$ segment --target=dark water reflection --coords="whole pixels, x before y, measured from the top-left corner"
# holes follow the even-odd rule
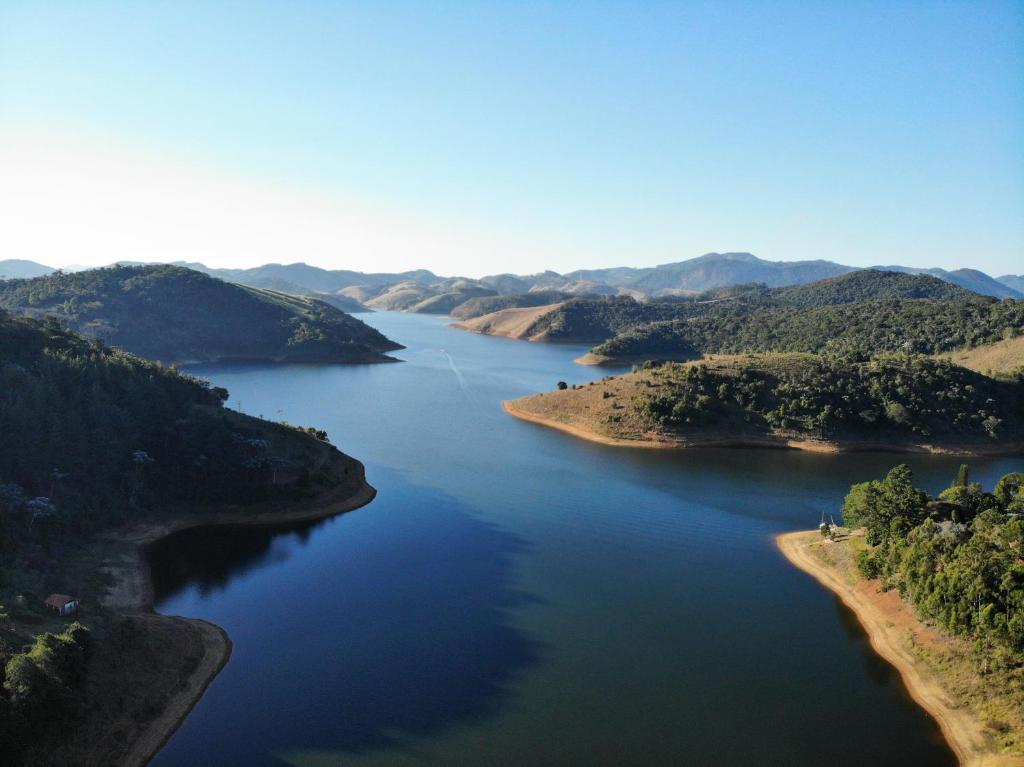
[[[679,453],[606,448],[510,418],[500,411],[500,400],[606,374],[571,364],[579,349],[498,340],[448,330],[438,318],[377,313],[369,320],[406,346],[403,365],[210,368],[201,372],[232,391],[232,404],[248,412],[326,427],[333,440],[365,463],[379,497],[365,509],[313,526],[290,530],[212,529],[187,531],[153,547],[154,578],[161,612],[204,617],[226,627],[236,644],[233,659],[154,764],[171,765],[331,765],[748,765],[929,767],[956,763],[933,721],[910,701],[896,673],[874,654],[851,613],[817,583],[785,562],[771,540],[776,532],[813,527],[822,511],[835,511],[851,482],[882,476],[896,461],[909,460],[920,484],[935,492],[955,475],[957,459],[734,450]],[[972,461],[973,476],[988,484],[1017,463]]]
[[[532,599],[511,583],[511,560],[528,549],[523,540],[473,516],[456,501],[430,489],[411,487],[392,499],[392,523],[401,533],[386,550],[371,540],[351,540],[338,556],[321,546],[311,546],[311,533],[327,526],[326,535],[346,535],[347,518],[289,528],[200,528],[183,531],[152,546],[150,557],[158,603],[186,591],[202,601],[247,589],[244,601],[221,617],[234,638],[239,657],[223,672],[229,683],[213,689],[208,696],[227,715],[207,718],[192,751],[197,764],[277,764],[265,751],[294,745],[294,732],[282,726],[282,716],[301,725],[303,748],[354,751],[385,748],[410,737],[429,737],[457,722],[471,723],[495,714],[511,679],[537,662],[541,646],[508,623],[508,611]],[[233,743],[225,750],[219,736],[240,710],[245,710],[245,727],[259,734],[257,751]],[[251,572],[265,568],[278,569],[282,578],[297,569],[305,576],[281,587],[252,594]],[[253,700],[254,689],[273,691],[273,699]],[[259,668],[241,668],[249,658],[260,658]],[[280,625],[290,629],[280,634],[272,630]]]

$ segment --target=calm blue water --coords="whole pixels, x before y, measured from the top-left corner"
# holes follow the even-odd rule
[[[786,563],[773,546],[775,532],[815,527],[822,510],[837,510],[849,483],[883,475],[900,457],[880,455],[827,456],[768,451],[652,452],[599,446],[505,416],[499,401],[552,388],[557,381],[583,382],[607,373],[571,363],[584,349],[513,341],[456,332],[434,317],[379,312],[368,321],[408,347],[399,365],[209,367],[196,371],[232,391],[230,405],[252,414],[326,428],[334,444],[363,461],[379,497],[369,506],[339,518],[293,530],[211,528],[183,532],[153,550],[154,579],[161,613],[203,617],[227,628],[236,646],[230,662],[154,765],[628,765],[954,765],[932,721],[909,700],[895,673],[872,653],[856,622],[832,595]],[[909,458],[921,485],[937,491],[955,475],[956,459]],[[973,476],[988,483],[1020,462],[991,460],[973,462]]]

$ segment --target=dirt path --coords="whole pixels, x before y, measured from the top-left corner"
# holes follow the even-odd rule
[[[875,583],[865,581],[852,585],[834,568],[828,567],[811,553],[809,544],[822,540],[818,532],[785,533],[776,538],[777,545],[788,560],[839,596],[843,603],[853,611],[867,634],[873,649],[899,672],[908,691],[915,701],[936,719],[946,739],[964,767],[1019,767],[1024,764],[1024,757],[993,754],[985,730],[985,724],[968,709],[956,707],[947,694],[939,677],[931,673],[908,649],[907,632],[912,629],[916,641],[934,644],[943,642],[940,634],[918,620],[908,605],[893,592],[878,593]]]

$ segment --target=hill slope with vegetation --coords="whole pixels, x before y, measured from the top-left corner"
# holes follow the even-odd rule
[[[55,316],[79,332],[146,357],[167,362],[187,363],[235,360],[289,362],[339,362],[344,363],[389,361],[384,352],[403,348],[364,323],[323,302],[314,299],[232,284],[183,267],[163,266],[120,266],[68,274],[58,273],[38,278],[0,282],[0,308],[31,317]]]
[[[1024,333],[1024,303],[981,298],[972,301],[948,302],[914,299],[877,300],[805,309],[764,306],[722,305],[688,319],[638,325],[593,348],[591,361],[608,362],[648,359],[686,359],[705,354],[791,351],[838,354],[863,358],[880,352],[903,352],[936,354],[990,343]]]
[[[367,492],[361,465],[327,444],[325,433],[267,422],[223,408],[227,391],[67,330],[55,321],[14,317],[0,310],[0,485],[0,750],[6,763],[59,764],[114,764],[166,702],[182,693],[207,652],[225,653],[229,645],[222,633],[199,621],[115,611],[103,607],[112,583],[105,571],[109,562],[137,556],[134,547],[122,550],[110,532],[147,523],[165,529],[172,518],[198,524],[230,508],[233,520],[266,512],[279,519],[282,509],[329,496],[349,499]],[[81,627],[44,611],[42,602],[50,592],[72,594],[81,600]],[[219,664],[205,665],[215,675]]]
[[[525,335],[532,340],[579,342],[607,341],[621,334],[630,333],[631,351],[618,353],[613,347],[595,353],[621,356],[645,354],[645,328],[656,323],[681,323],[670,329],[679,335],[684,323],[726,323],[731,327],[747,318],[763,324],[764,312],[788,310],[788,314],[794,316],[805,310],[849,305],[866,302],[920,301],[956,305],[978,302],[986,306],[994,301],[932,277],[870,270],[862,270],[808,284],[774,288],[759,284],[733,285],[708,291],[692,297],[678,297],[642,302],[628,296],[577,298],[563,302],[557,309],[540,316]],[[651,329],[651,351],[664,353],[656,344],[666,341],[669,328],[658,326]],[[693,355],[692,350],[682,346],[676,356]]]
[[[519,399],[505,404],[510,413],[600,441],[646,446],[683,447],[707,444],[735,444],[822,449],[881,449],[999,454],[1020,452],[1024,443],[1024,382],[998,381],[944,361],[921,356],[888,355],[861,362],[804,354],[779,354],[715,358],[704,362],[651,364],[629,375],[605,377],[602,381]]]

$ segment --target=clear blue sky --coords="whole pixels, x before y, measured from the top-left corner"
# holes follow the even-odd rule
[[[715,250],[746,250],[773,260],[824,258],[850,263],[981,268],[995,274],[1024,272],[1024,2],[633,3],[225,2],[0,2],[0,158],[12,169],[0,198],[21,226],[0,225],[0,257],[31,257],[52,263],[100,263],[130,257],[195,258],[226,265],[303,260],[330,267],[396,269],[420,266],[461,274],[664,263]]]

